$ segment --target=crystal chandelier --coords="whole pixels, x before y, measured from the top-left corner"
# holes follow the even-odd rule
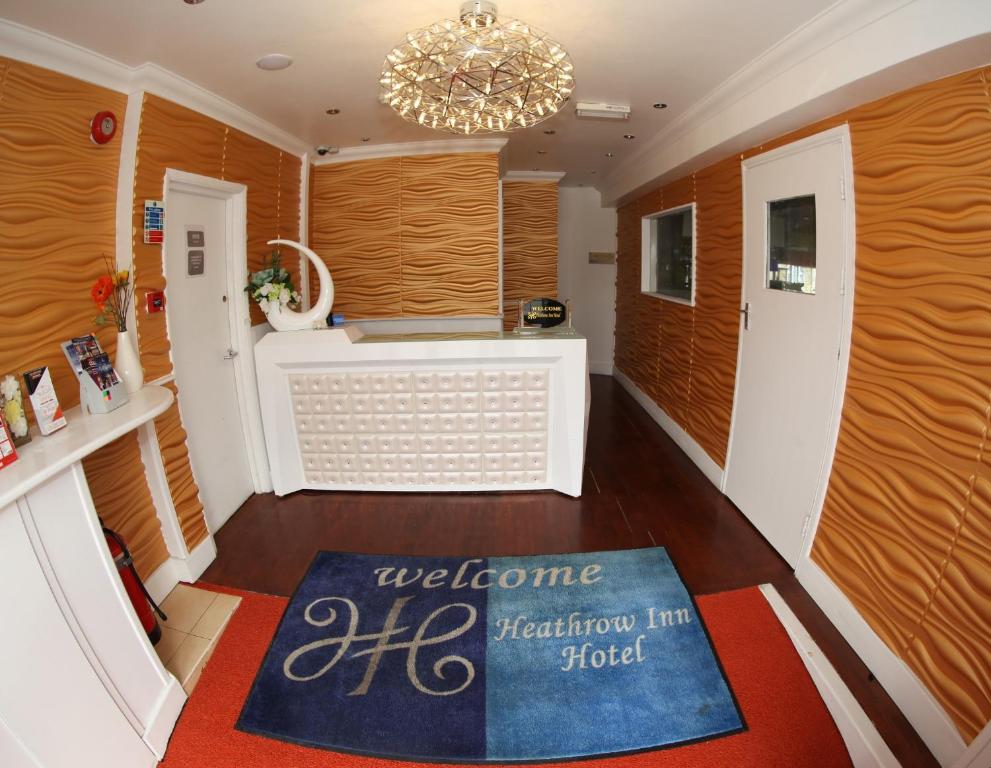
[[[460,21],[446,20],[407,34],[404,41],[387,56],[381,78],[382,98],[406,120],[426,127],[462,134],[507,131],[534,125],[555,114],[568,99],[574,87],[573,67],[566,51],[543,33],[518,20],[497,21],[495,4],[475,0],[461,5]]]

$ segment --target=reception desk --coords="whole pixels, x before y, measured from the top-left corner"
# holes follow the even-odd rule
[[[488,491],[550,489],[574,496],[580,496],[590,396],[585,338],[575,335],[522,337],[502,332],[366,336],[353,327],[268,334],[254,347],[265,439],[275,493],[282,495],[301,489],[384,491]]]

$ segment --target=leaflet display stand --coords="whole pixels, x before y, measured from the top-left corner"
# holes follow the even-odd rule
[[[90,414],[106,414],[129,402],[124,384],[93,335],[74,338],[61,344],[62,349],[80,384],[80,403]]]

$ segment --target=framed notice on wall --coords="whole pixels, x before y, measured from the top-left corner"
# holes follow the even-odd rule
[[[164,236],[164,204],[162,201],[150,200],[146,200],[144,204],[144,243],[149,244],[162,244]]]

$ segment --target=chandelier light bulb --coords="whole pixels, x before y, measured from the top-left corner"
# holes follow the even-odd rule
[[[402,43],[386,56],[380,81],[383,96],[399,115],[410,122],[455,133],[498,132],[534,125],[554,115],[568,99],[573,89],[573,67],[565,50],[543,33],[517,20],[498,21],[495,4],[484,0],[472,0],[462,5],[459,21],[445,20],[420,30],[407,33]]]

